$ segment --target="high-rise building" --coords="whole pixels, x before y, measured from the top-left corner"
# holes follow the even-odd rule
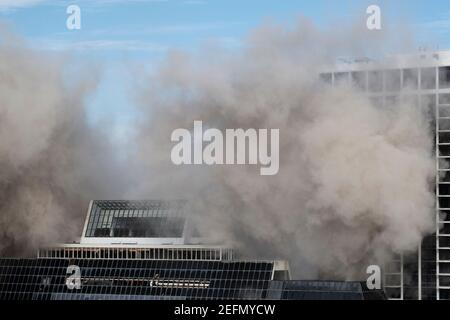
[[[0,258],[0,300],[153,300],[170,299],[183,300],[206,299],[269,299],[273,300],[322,299],[385,299],[383,290],[368,290],[365,282],[311,281],[291,280],[288,261],[272,260],[268,261],[236,259],[232,249],[221,246],[202,244],[202,239],[195,236],[195,230],[189,226],[189,219],[185,212],[185,201],[91,201],[81,239],[76,243],[50,246],[40,249],[36,258]]]
[[[389,299],[450,299],[450,171],[446,163],[450,156],[450,51],[428,52],[423,51],[416,54],[392,56],[380,61],[374,61],[366,58],[360,59],[344,59],[339,63],[320,75],[322,80],[334,86],[341,84],[349,84],[365,92],[376,105],[384,107],[402,99],[422,108],[428,113],[434,129],[435,147],[433,151],[436,156],[436,194],[435,233],[425,238],[415,254],[401,254],[391,263],[384,268],[384,287]]]

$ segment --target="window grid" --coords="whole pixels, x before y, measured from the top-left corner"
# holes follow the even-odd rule
[[[101,298],[110,297],[115,299],[130,297],[145,299],[152,296],[161,299],[195,298],[204,299],[230,298],[237,299],[261,299],[263,293],[268,287],[268,283],[271,279],[273,262],[254,262],[179,260],[118,260],[50,259],[0,259],[0,299],[42,299],[85,298],[90,295],[94,298]],[[74,264],[80,267],[82,288],[79,290],[69,291],[65,284],[67,266]]]
[[[185,206],[186,201],[167,201],[151,200],[149,201],[93,201],[90,212],[85,235],[87,237],[133,237],[137,238],[148,237],[182,237],[184,228],[185,218],[183,207]]]

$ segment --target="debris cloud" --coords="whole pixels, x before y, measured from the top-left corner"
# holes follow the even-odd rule
[[[351,85],[343,85],[332,88],[319,81],[319,74],[344,52],[358,56],[369,51],[378,55],[387,37],[382,33],[368,40],[368,34],[352,27],[346,27],[337,32],[324,31],[303,20],[291,30],[274,25],[264,25],[253,32],[238,51],[207,47],[196,55],[173,51],[142,90],[139,99],[142,114],[138,142],[140,152],[137,161],[145,166],[150,176],[140,187],[151,195],[188,197],[198,218],[197,227],[214,241],[228,243],[257,258],[275,256],[288,259],[299,277],[338,277],[347,279],[361,276],[369,264],[385,262],[397,253],[415,251],[422,238],[433,230],[434,195],[433,184],[435,165],[432,150],[431,120],[426,112],[404,98],[381,108]],[[175,166],[170,161],[170,132],[178,128],[192,128],[194,120],[201,120],[205,126],[222,130],[229,128],[280,128],[280,171],[275,177],[261,177],[253,166]]]

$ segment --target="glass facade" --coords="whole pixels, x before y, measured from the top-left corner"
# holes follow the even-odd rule
[[[384,293],[380,290],[368,290],[364,283],[356,282],[319,281],[298,281],[294,280],[292,281],[285,281],[281,295],[281,300],[380,300],[385,298]]]
[[[70,299],[220,299],[266,299],[267,288],[272,276],[273,262],[253,262],[241,261],[231,262],[219,261],[129,260],[65,259],[0,259],[0,300],[19,299],[33,300]],[[67,279],[71,274],[67,268],[72,265],[79,267],[80,273],[80,288],[71,290],[66,284]]]
[[[0,300],[206,300],[222,299],[243,300],[316,300],[320,299],[341,300],[385,299],[384,292],[380,290],[367,290],[364,285],[358,282],[296,281],[278,279],[273,281],[274,262],[266,261],[223,261],[125,260],[81,259],[0,259]],[[69,287],[67,281],[73,276],[71,266],[79,268],[79,287]]]
[[[92,201],[84,237],[105,237],[135,238],[182,238],[185,221],[184,208],[186,201],[162,201],[154,200],[152,201]]]

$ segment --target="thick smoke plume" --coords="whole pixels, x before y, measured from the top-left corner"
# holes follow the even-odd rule
[[[213,242],[235,246],[246,256],[258,258],[286,258],[297,277],[358,277],[368,264],[384,262],[396,253],[416,250],[423,236],[433,230],[434,197],[432,187],[434,168],[430,123],[424,112],[406,101],[380,108],[352,87],[344,86],[333,89],[317,80],[321,69],[340,55],[374,56],[388,39],[381,33],[367,33],[354,28],[341,27],[337,32],[320,31],[305,21],[290,31],[274,25],[266,25],[253,32],[240,49],[225,50],[213,45],[207,46],[197,55],[172,51],[148,81],[135,82],[140,115],[135,127],[137,133],[126,149],[111,144],[106,134],[86,121],[86,97],[96,89],[97,79],[89,74],[69,86],[65,82],[64,60],[32,51],[9,39],[0,44],[0,254],[24,252],[46,242],[65,241],[79,234],[89,199],[138,198],[184,198],[190,201],[196,227]],[[202,120],[205,126],[221,129],[233,128],[280,129],[280,170],[277,176],[260,176],[258,166],[174,166],[170,160],[172,131],[178,128],[192,128],[194,120]],[[125,165],[114,155],[127,153],[130,157]]]
[[[115,173],[115,168],[119,166],[114,159],[108,139],[101,131],[90,126],[86,120],[85,100],[88,94],[96,88],[98,74],[78,74],[79,81],[67,81],[65,60],[60,57],[47,55],[28,49],[24,43],[3,31],[0,46],[0,249],[1,255],[32,253],[41,244],[51,242],[72,240],[78,237],[88,203],[91,198],[120,196],[113,186],[120,185],[120,175]]]
[[[355,55],[378,54],[386,35],[370,35],[371,44],[366,41],[370,34],[350,28],[337,32],[323,32],[302,21],[295,29],[288,30],[275,26],[264,26],[253,32],[241,49],[228,51],[213,46],[205,48],[198,56],[174,51],[142,89],[140,100],[142,105],[141,128],[138,139],[140,154],[137,161],[147,167],[142,171],[151,174],[141,189],[153,195],[188,198],[198,219],[197,228],[217,242],[225,242],[238,247],[249,256],[270,258],[274,256],[288,259],[295,274],[301,277],[317,277],[322,276],[352,278],[360,276],[369,264],[386,262],[393,254],[416,250],[423,236],[433,230],[433,190],[434,166],[430,120],[424,111],[405,100],[382,108],[376,106],[366,97],[350,86],[343,86],[333,89],[318,80],[320,71],[342,52]],[[194,120],[202,120],[205,126],[224,130],[228,128],[280,129],[280,170],[277,176],[261,177],[256,166],[174,166],[170,161],[170,133],[177,128],[192,129]]]

